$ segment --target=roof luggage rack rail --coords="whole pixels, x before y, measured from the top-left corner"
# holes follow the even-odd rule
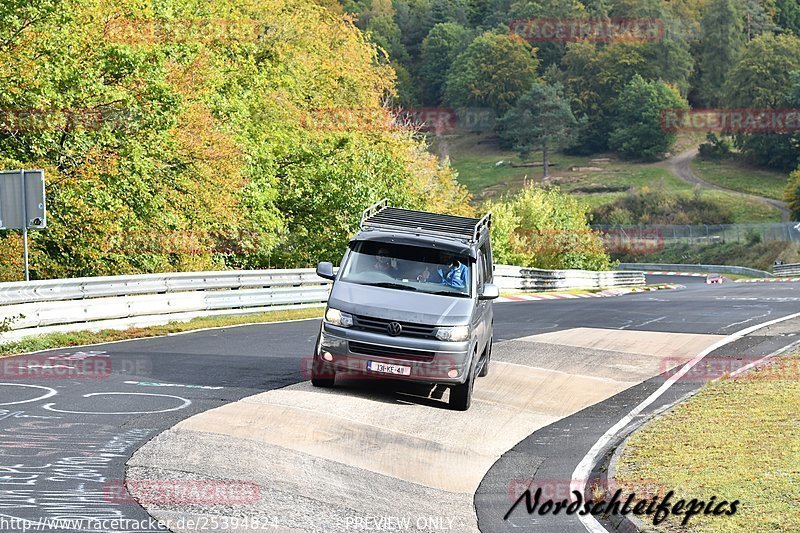
[[[477,242],[489,229],[491,225],[491,212],[479,219],[389,207],[388,199],[384,198],[370,206],[361,213],[360,230],[380,229],[461,239],[470,242]]]

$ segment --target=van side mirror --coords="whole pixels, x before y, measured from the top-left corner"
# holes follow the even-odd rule
[[[499,288],[495,285],[491,283],[486,283],[483,290],[479,297],[480,300],[492,300],[498,298],[500,294]]]
[[[335,275],[333,271],[333,266],[331,262],[321,262],[317,264],[316,273],[319,277],[330,280],[335,280]]]

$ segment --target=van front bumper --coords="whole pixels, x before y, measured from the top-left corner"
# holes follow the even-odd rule
[[[330,366],[337,372],[351,373],[378,378],[387,378],[432,383],[460,384],[465,383],[470,363],[470,341],[450,342],[431,339],[402,336],[395,337],[376,333],[335,326],[323,321],[321,332],[315,351],[315,362]],[[410,368],[408,375],[372,371],[367,366],[369,362],[390,364]],[[326,361],[322,356],[327,352],[334,361]]]

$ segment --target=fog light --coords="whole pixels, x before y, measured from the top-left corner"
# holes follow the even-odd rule
[[[448,377],[451,378],[457,378],[459,373],[457,369],[452,369],[448,371]]]
[[[325,361],[332,362],[334,359],[332,354],[328,352],[323,352],[323,358]]]

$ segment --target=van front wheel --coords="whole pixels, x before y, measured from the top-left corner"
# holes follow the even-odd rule
[[[492,339],[490,339],[485,349],[485,354],[483,358],[482,364],[478,376],[483,377],[487,376],[489,372],[489,367],[491,359],[492,347]]]
[[[475,371],[471,370],[466,382],[462,384],[451,386],[450,391],[449,405],[452,410],[465,411],[470,408],[475,378]]]
[[[335,370],[330,366],[316,360],[312,364],[311,378],[311,382],[314,387],[325,388],[330,388],[334,386],[335,382]]]

